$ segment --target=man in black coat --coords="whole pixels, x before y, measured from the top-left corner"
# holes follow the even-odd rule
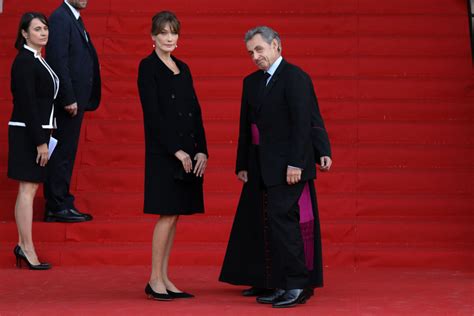
[[[281,56],[281,43],[278,34],[268,27],[258,27],[247,32],[245,38],[247,50],[250,56],[260,70],[251,74],[244,79],[240,120],[239,143],[237,153],[236,171],[239,179],[246,182],[248,175],[249,154],[252,145],[258,145],[257,156],[261,180],[266,192],[268,221],[270,233],[271,269],[271,287],[276,289],[269,295],[257,297],[259,303],[272,304],[273,307],[290,307],[306,301],[312,294],[313,278],[309,269],[309,265],[313,269],[312,259],[306,257],[315,255],[306,251],[300,224],[300,199],[306,186],[314,189],[312,180],[316,177],[315,154],[319,156],[322,171],[328,171],[332,163],[328,150],[329,146],[323,123],[315,103],[315,96],[310,77],[299,68],[285,61]],[[327,143],[317,140],[321,130],[324,134],[323,138]],[[317,286],[322,286],[322,274],[317,282]],[[325,150],[329,155],[321,155]]]
[[[96,51],[82,21],[79,13],[87,6],[88,0],[66,0],[51,15],[49,21],[49,39],[46,49],[46,57],[47,61],[59,76],[60,86],[57,102],[57,129],[52,136],[58,139],[58,144],[48,164],[48,176],[44,186],[44,194],[46,201],[46,207],[45,222],[80,222],[92,220],[92,216],[78,211],[74,204],[74,197],[70,191],[70,183],[79,140],[81,125],[85,111],[93,111],[99,106],[101,92],[101,85],[99,65]]]

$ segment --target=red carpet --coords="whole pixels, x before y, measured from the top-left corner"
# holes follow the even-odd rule
[[[40,256],[55,264],[55,270],[39,274],[13,270],[12,250],[17,239],[13,213],[17,184],[6,178],[7,152],[7,123],[11,112],[9,85],[10,65],[15,53],[13,43],[20,14],[28,10],[38,10],[49,14],[61,1],[5,0],[0,21],[0,204],[0,315],[68,313],[142,314],[153,312],[183,314],[263,314],[269,310],[239,296],[237,289],[216,282],[241,186],[233,174],[242,78],[254,68],[246,53],[242,39],[245,31],[257,24],[267,24],[279,31],[282,37],[284,57],[303,68],[312,76],[333,145],[334,167],[331,173],[320,175],[317,181],[323,237],[324,264],[327,268],[326,286],[302,309],[295,309],[294,313],[330,315],[414,314],[439,315],[467,315],[471,312],[474,235],[473,193],[474,165],[474,79],[471,62],[466,2],[462,0],[411,0],[389,1],[361,0],[308,0],[302,1],[266,0],[258,2],[206,0],[162,0],[153,5],[145,0],[109,0],[91,1],[83,17],[98,50],[103,76],[103,103],[98,111],[85,118],[72,186],[80,210],[93,213],[96,218],[92,223],[67,225],[42,223],[43,201],[39,193],[35,203],[34,237]],[[198,295],[195,301],[164,304],[145,301],[142,289],[146,281],[150,259],[150,241],[154,217],[142,215],[144,153],[142,117],[136,86],[138,61],[150,52],[149,25],[152,14],[163,9],[175,10],[182,22],[182,34],[176,55],[190,64],[203,112],[211,157],[205,183],[206,214],[181,219],[172,259],[180,282]]]
[[[177,284],[196,295],[194,299],[169,302],[160,302],[147,300],[143,291],[148,275],[148,269],[143,267],[84,267],[78,268],[58,267],[49,271],[37,273],[25,270],[18,271],[10,269],[0,269],[0,312],[1,316],[16,315],[142,315],[323,315],[425,315],[430,316],[445,315],[472,316],[472,273],[425,269],[426,270],[403,268],[391,269],[385,268],[353,269],[326,269],[326,287],[316,291],[316,295],[305,304],[292,309],[276,310],[268,306],[257,304],[254,299],[240,296],[241,287],[235,287],[217,282],[218,267],[172,267],[171,272]]]

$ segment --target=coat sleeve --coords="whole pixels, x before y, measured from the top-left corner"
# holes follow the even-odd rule
[[[315,154],[316,162],[319,163],[319,158],[325,156],[332,157],[331,148],[329,138],[319,107],[316,94],[314,88],[311,78],[307,76],[308,81],[308,85],[311,92],[311,138],[312,144]]]
[[[297,69],[292,69],[289,74],[288,83],[286,86],[286,94],[289,106],[290,134],[290,147],[288,165],[304,169],[306,164],[305,158],[306,156],[306,144],[310,141],[311,127],[311,108],[310,104],[311,96],[311,92],[307,85],[301,85],[301,82],[305,82],[305,73]]]
[[[178,142],[176,130],[169,121],[164,117],[158,97],[157,82],[154,71],[155,68],[145,59],[140,62],[137,81],[140,99],[143,111],[145,128],[146,133],[151,133],[150,138],[159,138],[159,142],[164,145],[169,154],[173,155],[182,148],[181,144]]]
[[[248,170],[248,154],[250,143],[251,135],[250,126],[249,109],[248,103],[246,97],[247,93],[246,88],[248,79],[246,78],[244,81],[242,90],[241,105],[240,114],[239,133],[237,150],[235,171],[236,175],[239,171]]]
[[[65,106],[69,105],[77,101],[73,88],[69,65],[69,48],[71,39],[70,37],[72,25],[70,20],[68,17],[55,13],[50,17],[49,24],[49,39],[46,48],[46,59],[48,63],[58,76],[61,83],[58,95],[58,100]]]
[[[193,95],[196,102],[197,111],[196,116],[197,114],[196,121],[197,119],[196,125],[197,133],[196,137],[197,143],[197,152],[204,153],[208,158],[209,156],[204,126],[202,118],[202,113],[200,105],[194,86],[193,82],[192,75],[189,68],[187,67],[193,91]]]
[[[15,62],[12,68],[12,73],[11,77],[12,83],[12,87],[14,87],[13,97],[15,101],[15,106],[18,107],[18,111],[23,119],[28,133],[33,140],[36,146],[49,142],[44,133],[40,119],[41,118],[39,106],[37,102],[36,89],[36,82],[34,74],[35,62],[33,59],[22,59],[21,61]]]

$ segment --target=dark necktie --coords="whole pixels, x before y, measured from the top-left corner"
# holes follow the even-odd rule
[[[263,78],[264,82],[264,87],[268,86],[267,85],[268,78],[272,77],[271,76],[268,72],[264,72],[264,77],[263,75],[264,79]]]
[[[87,41],[89,41],[86,30],[85,31],[85,27],[83,21],[81,17],[79,17],[78,20],[77,20],[84,34]]]

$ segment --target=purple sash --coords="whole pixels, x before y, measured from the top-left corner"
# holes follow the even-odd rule
[[[303,242],[304,243],[305,261],[308,270],[313,270],[314,264],[314,222],[313,207],[308,183],[306,183],[304,187],[303,191],[298,202],[300,210],[300,225]]]
[[[255,145],[259,145],[259,131],[257,125],[252,123],[251,126],[251,132],[252,144]]]

